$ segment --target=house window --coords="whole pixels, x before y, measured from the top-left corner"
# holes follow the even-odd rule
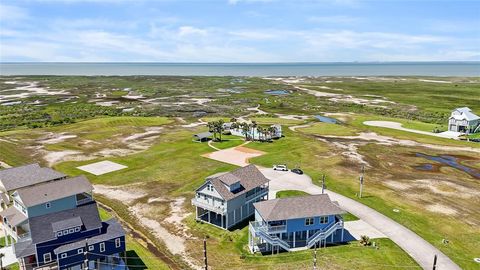
[[[105,243],[100,243],[100,252],[104,252],[105,250]]]
[[[62,231],[59,231],[55,234],[57,234],[57,237],[61,237],[63,235]]]
[[[83,249],[84,248],[81,248],[77,250],[78,255],[79,254],[82,254],[84,252]]]
[[[122,239],[118,238],[116,239],[115,240],[115,247],[118,248],[121,246],[121,240]]]
[[[60,259],[63,259],[67,257],[67,253],[62,253],[60,257],[62,258]]]
[[[305,225],[307,226],[315,224],[314,223],[314,218],[306,218],[305,221]]]
[[[63,230],[63,235],[67,235],[68,234],[68,230]]]
[[[72,233],[76,232],[75,231],[75,230],[76,229],[72,228],[68,230],[70,235]]]
[[[328,216],[324,216],[320,217],[320,224],[324,224],[328,223]]]
[[[89,245],[88,247],[88,251],[93,251],[94,249],[94,245]]]
[[[46,253],[43,255],[44,261],[44,263],[48,263],[52,261],[51,254],[52,253]]]
[[[77,227],[73,230],[76,232],[80,232],[80,227]]]
[[[52,203],[48,202],[46,203],[45,204],[45,208],[47,209],[51,208],[51,204]]]

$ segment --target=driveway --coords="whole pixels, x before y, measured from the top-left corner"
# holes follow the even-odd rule
[[[438,255],[437,269],[442,270],[460,270],[458,266],[439,250],[416,234],[410,230],[391,219],[367,206],[352,199],[328,190],[325,191],[333,201],[337,201],[342,208],[356,216],[382,234],[388,237],[405,251],[424,269],[432,269],[434,255]],[[275,198],[275,193],[282,190],[300,190],[312,194],[321,194],[321,188],[313,184],[311,178],[305,175],[299,175],[289,172],[281,172],[268,168],[259,168],[264,175],[270,180],[269,198]]]
[[[362,123],[368,126],[370,126],[381,127],[395,129],[414,133],[432,136],[440,137],[445,138],[458,139],[458,138],[461,134],[462,133],[454,132],[448,132],[450,131],[440,133],[436,133],[423,131],[412,129],[404,128],[401,123],[390,121],[366,121]]]

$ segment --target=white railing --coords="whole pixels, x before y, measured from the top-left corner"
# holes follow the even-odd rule
[[[326,239],[328,237],[334,232],[338,229],[341,229],[343,226],[343,221],[340,221],[332,225],[326,230],[320,230],[311,236],[307,241],[307,247],[309,248],[313,246],[314,244],[320,240]]]
[[[250,226],[253,231],[257,234],[264,240],[268,242],[270,244],[275,246],[279,246],[288,251],[290,249],[290,245],[285,241],[275,236],[271,235],[270,234],[269,227],[265,225],[261,224],[263,223],[256,221],[254,222],[250,222]]]
[[[226,209],[226,207],[224,206],[215,206],[211,204],[206,203],[199,201],[194,198],[194,199],[191,200],[192,205],[198,206],[212,211],[217,212],[225,213]]]

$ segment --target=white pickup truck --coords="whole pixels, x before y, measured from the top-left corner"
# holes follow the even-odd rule
[[[288,169],[286,165],[284,164],[281,164],[277,165],[273,165],[273,170],[284,171],[288,171]]]

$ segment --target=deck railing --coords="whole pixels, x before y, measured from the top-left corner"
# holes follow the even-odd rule
[[[343,227],[343,221],[337,221],[339,222],[333,224],[325,230],[320,230],[307,239],[307,247],[311,247],[316,243],[321,240],[325,239],[338,229],[344,228]]]
[[[224,206],[214,205],[206,203],[199,201],[194,198],[191,201],[192,205],[198,206],[208,210],[216,212],[225,213],[226,209],[226,208],[225,204]]]

